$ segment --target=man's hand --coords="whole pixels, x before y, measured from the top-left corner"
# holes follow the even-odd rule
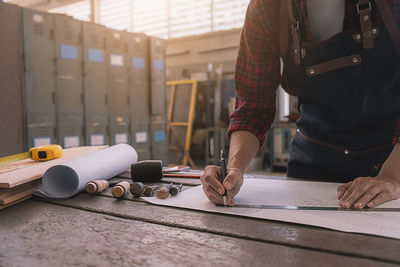
[[[340,206],[344,208],[349,208],[353,207],[359,209],[366,207],[375,207],[383,203],[400,197],[400,170],[399,166],[400,158],[400,144],[397,144],[383,165],[377,177],[360,177],[349,183],[342,185],[337,188],[338,197]]]
[[[400,181],[394,178],[388,177],[382,177],[379,176],[375,177],[362,177],[358,178],[351,182],[341,185],[337,188],[339,203],[340,206],[344,208],[349,208],[353,207],[357,209],[361,209],[367,207],[373,208],[385,202],[396,199],[400,197]]]
[[[245,131],[236,131],[232,133],[230,143],[229,154],[229,158],[227,166],[227,175],[222,185],[221,168],[217,166],[207,166],[205,169],[201,179],[204,191],[209,200],[215,204],[223,204],[223,200],[222,196],[226,189],[227,193],[227,204],[230,206],[234,206],[234,202],[233,198],[239,191],[243,183],[243,175],[254,157],[259,147],[259,141],[255,134]]]
[[[222,185],[221,168],[218,166],[207,166],[204,171],[204,173],[200,178],[202,183],[204,192],[210,201],[215,204],[223,204],[223,200],[222,196],[227,189],[227,196],[228,194],[227,203],[230,206],[234,206],[234,202],[233,198],[239,191],[243,183],[243,175],[239,168],[227,168],[227,175]]]

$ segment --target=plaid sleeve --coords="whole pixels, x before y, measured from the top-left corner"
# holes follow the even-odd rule
[[[260,148],[264,143],[266,134],[270,127],[275,115],[276,105],[276,90],[280,81],[279,37],[279,15],[280,1],[272,0],[252,0],[249,5],[246,14],[245,22],[242,30],[236,67],[235,76],[236,100],[235,110],[230,116],[230,122],[226,137],[230,138],[232,132],[240,130],[246,130],[256,135],[260,142]]]
[[[393,145],[398,144],[400,144],[400,118],[397,123],[396,131],[394,136],[393,139]]]

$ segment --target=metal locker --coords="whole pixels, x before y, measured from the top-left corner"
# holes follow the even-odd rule
[[[107,101],[109,116],[109,126],[110,144],[126,143],[130,143],[129,128],[129,108],[128,85],[128,63],[126,51],[126,33],[119,31],[107,29],[106,34],[107,67],[106,71],[107,89]]]
[[[132,120],[131,123],[132,141],[132,145],[138,153],[139,160],[146,160],[151,159],[151,143],[150,128],[150,124],[149,117],[145,117],[143,118],[137,118],[136,120]]]
[[[83,73],[85,105],[85,127],[86,141],[87,145],[104,145],[109,143],[107,130],[108,122],[108,116],[106,92],[106,74],[105,51],[105,33],[106,29],[104,26],[87,22],[83,22],[82,28],[83,38]]]
[[[56,62],[56,92],[55,96],[57,120],[57,134],[59,142],[64,148],[75,147],[84,144],[84,122],[82,64],[82,44],[81,40],[82,22],[65,15],[59,14],[54,14],[55,30]]]
[[[150,110],[149,105],[149,87],[148,54],[148,38],[145,34],[137,33],[127,33],[127,48],[129,63],[129,88],[130,110],[130,115],[136,118],[139,118],[143,115],[148,115]]]
[[[54,100],[56,83],[55,74],[55,59],[54,30],[53,16],[50,14],[34,10],[23,8],[23,15],[24,76],[24,103],[26,123],[27,143],[28,148],[35,146],[50,144],[57,141],[54,134],[56,125],[56,112]]]
[[[14,5],[0,3],[0,35],[2,39],[0,43],[0,91],[2,96],[0,99],[0,127],[1,131],[0,138],[0,157],[21,152],[24,150],[24,131],[23,110],[22,73],[23,68],[22,51],[22,9]]]
[[[150,73],[150,98],[151,114],[157,115],[166,113],[166,88],[165,65],[165,40],[155,37],[150,37],[149,44],[150,48],[149,49]]]
[[[151,118],[151,127],[150,125],[151,131],[152,143],[151,145],[152,159],[162,160],[165,167],[168,163],[168,141],[166,129],[167,128],[167,124],[166,120],[165,115],[152,115]]]
[[[129,75],[130,123],[131,127],[130,128],[132,144],[139,154],[139,160],[151,159],[150,119],[149,116],[150,111],[149,102],[149,93],[148,48],[148,38],[145,34],[139,33],[127,34],[127,49],[130,66],[129,67]]]

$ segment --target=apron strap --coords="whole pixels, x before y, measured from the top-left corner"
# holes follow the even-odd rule
[[[290,31],[292,39],[292,45],[291,47],[293,59],[295,64],[298,65],[301,63],[300,50],[301,43],[300,28],[300,21],[295,19],[297,18],[294,15],[293,5],[293,1],[289,0],[288,3],[288,10],[290,27]]]
[[[371,4],[369,0],[358,0],[356,7],[360,18],[361,34],[362,38],[363,46],[366,49],[372,49],[374,46],[374,40],[372,32]]]
[[[400,56],[400,30],[395,20],[392,12],[391,9],[386,0],[375,0],[376,5],[387,30],[391,38],[398,55]]]
[[[301,36],[302,16],[298,1],[299,0],[284,0],[281,2],[287,2],[281,6],[285,9],[287,4],[287,13],[281,10],[281,15],[287,15],[289,22],[290,33],[292,42],[290,47],[292,54],[293,59],[295,64],[298,65],[301,63],[301,59],[305,58],[305,49],[301,47]],[[295,15],[294,8],[296,8],[297,18]],[[295,3],[292,2],[295,1]],[[281,26],[284,27],[284,25]]]
[[[291,1],[289,0],[282,0],[280,8],[279,31],[280,51],[280,55],[284,62],[286,61],[287,50],[289,49],[289,22],[288,5],[288,1]]]

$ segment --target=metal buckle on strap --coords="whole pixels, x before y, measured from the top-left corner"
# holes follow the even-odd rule
[[[357,11],[358,15],[360,12],[359,3],[356,4]],[[368,0],[369,9],[372,10],[371,2],[369,1]]]
[[[299,21],[296,21],[296,24],[292,24],[292,28],[298,30],[300,29],[300,25]]]
[[[366,49],[372,49],[374,46],[374,36],[372,26],[372,19],[371,12],[372,8],[371,6],[371,2],[367,0],[358,0],[356,5],[358,14],[360,18],[361,34],[363,46]],[[361,10],[360,7],[360,3],[363,8]],[[369,9],[367,7],[368,5]]]

